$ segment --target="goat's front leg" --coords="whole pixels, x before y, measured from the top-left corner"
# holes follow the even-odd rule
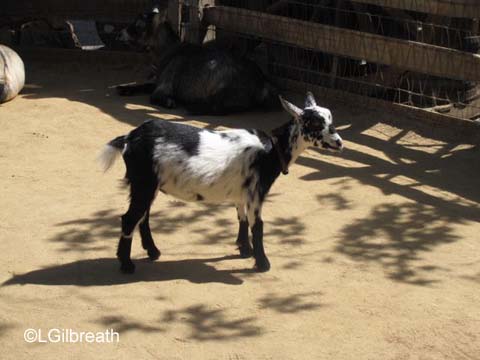
[[[160,106],[171,109],[172,108],[176,108],[176,102],[174,98],[174,86],[173,88],[174,80],[171,74],[168,73],[168,69],[165,69],[165,72],[162,77],[157,84],[157,85],[150,97],[151,104]]]
[[[239,228],[236,243],[238,246],[239,251],[242,258],[247,258],[253,256],[253,250],[250,243],[249,239],[248,228],[248,222],[244,204],[240,204],[236,206],[239,224]]]
[[[149,217],[150,209],[148,209],[142,221],[140,222],[139,227],[141,238],[142,243],[142,247],[147,251],[149,258],[153,261],[159,258],[161,254],[154,242],[151,232],[149,224]]]
[[[153,105],[157,105],[168,109],[172,109],[177,107],[176,102],[172,97],[168,95],[162,90],[157,88],[152,94],[150,97],[150,103]]]
[[[253,247],[253,253],[255,260],[255,269],[259,272],[267,272],[270,268],[270,264],[268,259],[265,253],[263,243],[263,222],[261,216],[261,204],[257,204],[247,204],[247,210],[248,220],[251,227]]]

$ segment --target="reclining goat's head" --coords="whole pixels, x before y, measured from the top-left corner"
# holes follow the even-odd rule
[[[136,19],[119,33],[118,39],[138,49],[156,51],[172,44],[178,42],[178,38],[171,27],[167,20],[167,6],[165,1],[154,1],[152,5],[147,11],[142,14],[138,15]]]

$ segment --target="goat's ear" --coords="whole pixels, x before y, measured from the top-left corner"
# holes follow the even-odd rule
[[[282,105],[285,110],[296,119],[298,119],[301,115],[303,111],[299,108],[293,104],[284,99],[280,94],[279,97],[279,98]]]
[[[305,108],[309,107],[313,107],[317,105],[316,102],[316,101],[312,92],[308,91],[306,95],[305,104]]]

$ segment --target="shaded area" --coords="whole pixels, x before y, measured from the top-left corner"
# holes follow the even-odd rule
[[[161,321],[168,323],[183,323],[188,325],[190,329],[190,333],[189,338],[194,340],[205,341],[220,341],[224,340],[257,336],[262,334],[263,330],[261,327],[255,324],[255,318],[251,317],[236,319],[229,319],[226,315],[225,311],[221,309],[212,309],[202,304],[198,304],[182,309],[166,311]]]
[[[352,143],[364,146],[383,155],[385,159],[368,152],[349,147],[341,154],[341,158],[362,165],[355,167],[335,164],[335,157],[327,153],[322,153],[322,159],[317,159],[302,157],[296,163],[317,170],[301,178],[305,180],[312,181],[336,178],[342,179],[351,178],[359,181],[360,183],[378,188],[386,195],[397,194],[408,199],[438,208],[442,213],[449,212],[456,218],[480,221],[480,187],[477,185],[480,181],[479,147],[457,150],[455,143],[438,143],[429,146],[401,140],[410,130],[402,130],[396,135],[384,140],[362,133],[370,127],[364,124],[355,124],[342,133],[343,137]],[[475,207],[460,200],[454,202],[444,197],[444,192],[450,193],[452,197],[456,196],[476,203]],[[433,194],[419,189],[421,185],[439,190]],[[398,180],[402,177],[408,178],[409,182],[405,184]],[[422,147],[429,151],[421,151]],[[339,203],[339,208],[344,205]]]
[[[471,275],[467,275],[461,276],[462,279],[467,280],[468,280],[477,284],[480,285],[480,272],[475,273],[477,274]]]
[[[349,201],[343,196],[339,194],[335,193],[329,193],[331,194],[317,195],[317,198],[318,202],[323,206],[321,207],[328,205],[332,205],[335,210],[345,210],[351,208],[351,205]]]
[[[115,239],[111,244],[115,246],[120,234],[120,218],[122,210],[107,209],[98,211],[89,217],[61,222],[55,225],[63,229],[49,241],[62,245],[58,251],[66,252],[75,251],[81,252],[92,251],[96,251],[109,248],[107,245],[98,245],[100,239]],[[218,226],[223,227],[232,222],[227,220],[219,219],[218,216],[222,209],[234,207],[223,205],[208,205],[200,204],[194,208],[188,208],[185,203],[178,201],[165,201],[161,204],[166,209],[152,212],[150,216],[150,227],[155,240],[155,234],[169,235],[174,233],[178,230],[196,223],[201,223],[214,219]],[[195,231],[205,234],[206,240],[204,241],[214,243],[226,237],[224,232],[212,232],[201,228]],[[235,234],[227,232],[233,243]],[[157,245],[161,250],[162,238],[158,236],[159,243]],[[134,237],[140,239],[137,233]],[[232,223],[232,230],[235,228]],[[234,212],[232,209],[232,217]]]
[[[270,309],[276,312],[281,313],[295,314],[302,312],[316,310],[323,305],[317,300],[322,293],[320,292],[309,292],[307,293],[300,293],[291,295],[283,296],[276,293],[269,293],[259,299],[260,307],[263,309]]]
[[[197,284],[208,283],[221,283],[231,285],[241,285],[244,281],[235,275],[239,273],[251,273],[253,269],[237,270],[218,270],[210,264],[227,260],[237,259],[237,256],[227,256],[223,257],[181,260],[175,261],[163,261],[151,262],[147,260],[137,261],[138,266],[135,274],[129,275],[120,273],[118,260],[113,258],[106,258],[82,260],[59,265],[50,266],[21,275],[15,275],[1,286],[19,284],[60,285],[93,286],[104,286],[142,282],[184,280]]]
[[[0,325],[0,337],[2,337],[6,335],[11,329],[15,328],[15,326],[4,322],[1,322]]]
[[[451,243],[461,239],[453,231],[449,225],[453,218],[439,215],[435,208],[418,203],[404,203],[402,204],[383,204],[375,207],[368,218],[356,220],[342,230],[341,238],[336,247],[336,251],[359,261],[378,263],[382,265],[388,277],[393,280],[418,285],[428,285],[438,281],[431,272],[437,271],[448,271],[447,269],[431,265],[416,266],[415,262],[422,260],[422,255],[443,244]]]
[[[165,331],[164,329],[158,326],[147,325],[135,320],[128,320],[122,316],[105,316],[96,322],[102,325],[109,329],[113,329],[122,335],[130,331],[139,331],[145,333],[156,333]]]
[[[24,98],[34,100],[49,98],[63,98],[76,102],[84,103],[97,108],[104,113],[110,115],[116,120],[136,127],[148,119],[157,118],[174,117],[174,121],[189,121],[193,120],[207,123],[206,128],[213,129],[219,126],[254,128],[268,129],[272,127],[271,119],[278,125],[288,120],[286,114],[278,120],[278,112],[265,113],[257,109],[252,112],[232,114],[225,116],[193,116],[189,114],[181,106],[176,109],[161,108],[150,104],[149,95],[129,96],[118,96],[114,87],[117,85],[137,81],[141,83],[148,77],[149,65],[127,63],[114,69],[108,64],[86,64],[76,63],[73,59],[70,63],[63,62],[55,65],[39,62],[31,62],[27,64],[28,73],[27,84],[21,93]],[[75,72],[75,78],[70,74]]]
[[[179,201],[163,201],[162,206],[166,209],[152,212],[150,218],[150,229],[160,251],[164,242],[169,240],[163,235],[170,235],[187,227],[192,234],[201,234],[200,244],[212,245],[223,242],[231,244],[234,248],[237,234],[238,224],[234,207],[229,205],[220,205],[198,204],[191,206]],[[94,252],[115,247],[120,233],[120,217],[121,211],[110,209],[99,211],[88,217],[66,221],[56,224],[62,230],[48,241],[61,245],[58,251],[63,252]],[[265,218],[265,238],[267,242],[279,241],[282,245],[291,246],[300,245],[304,243],[305,226],[299,217],[295,216],[288,217],[278,217],[271,220]],[[140,241],[140,234],[135,234],[134,241]],[[109,239],[109,245],[105,244],[105,239]]]
[[[416,267],[415,262],[422,259],[422,255],[432,251],[437,246],[461,240],[454,230],[455,226],[480,222],[480,176],[479,147],[462,145],[452,142],[420,138],[408,129],[403,130],[391,128],[382,133],[381,128],[372,128],[375,123],[366,121],[352,124],[348,129],[342,132],[342,136],[353,144],[342,153],[340,158],[324,153],[318,158],[301,157],[297,163],[316,170],[301,179],[308,181],[316,181],[336,179],[335,186],[340,188],[340,193],[317,196],[319,203],[332,203],[337,210],[348,209],[348,203],[341,194],[342,190],[348,190],[361,184],[377,188],[386,196],[395,195],[411,201],[395,205],[386,203],[373,208],[367,217],[351,221],[342,231],[335,250],[359,261],[380,263],[390,278],[397,281],[421,285],[428,285],[438,280],[438,274],[449,269],[432,266]]]

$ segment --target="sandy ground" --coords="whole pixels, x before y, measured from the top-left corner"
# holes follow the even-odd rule
[[[274,186],[264,210],[266,249],[273,267],[270,272],[263,274],[252,273],[253,259],[239,259],[234,244],[237,228],[235,209],[186,204],[160,194],[152,209],[151,227],[162,256],[158,262],[148,262],[136,235],[132,253],[138,268],[133,276],[119,274],[115,253],[119,232],[119,217],[127,207],[127,192],[118,185],[125,168],[120,161],[109,174],[102,174],[95,161],[99,149],[113,137],[124,134],[150,116],[216,128],[221,126],[270,128],[288,119],[284,113],[253,113],[225,118],[201,117],[194,119],[180,111],[172,116],[150,106],[144,97],[118,98],[107,86],[132,79],[124,72],[100,68],[29,65],[28,86],[20,97],[0,107],[0,267],[0,346],[2,359],[96,359],[480,359],[480,155],[478,147],[444,140],[444,136],[429,136],[398,118],[392,126],[393,116],[329,103],[348,150],[339,157],[310,150]],[[42,329],[44,338],[51,328],[98,332],[111,328],[121,334],[119,343],[25,343],[24,332],[27,328]]]

